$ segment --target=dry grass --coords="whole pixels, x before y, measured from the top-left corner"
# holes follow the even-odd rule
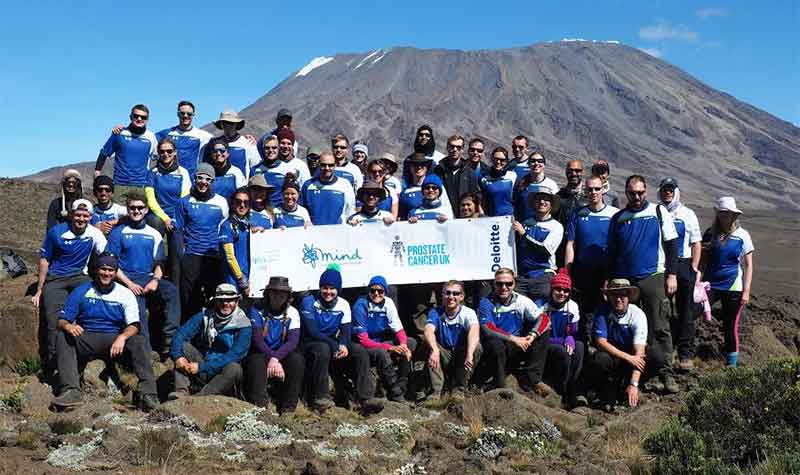
[[[471,397],[467,397],[462,404],[462,417],[469,429],[469,436],[472,441],[477,440],[480,436],[484,426],[484,422],[483,417],[484,413],[483,408],[479,399]]]
[[[642,446],[643,441],[650,431],[651,427],[624,420],[608,424],[604,450],[608,459],[621,462],[628,466],[632,474],[649,474],[652,458],[644,450]]]
[[[161,469],[165,469],[164,473],[176,473],[166,468],[171,469],[185,461],[191,458],[192,454],[190,445],[179,432],[171,430],[148,430],[141,431],[137,438],[136,455],[137,465],[148,467],[157,467]]]

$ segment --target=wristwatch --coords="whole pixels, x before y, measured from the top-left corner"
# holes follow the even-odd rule
[[[631,380],[630,385],[638,389],[639,385],[639,382],[637,381],[632,381]]]

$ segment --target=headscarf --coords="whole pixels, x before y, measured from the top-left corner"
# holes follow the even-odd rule
[[[426,124],[419,127],[416,132],[414,146],[414,151],[423,153],[424,155],[428,157],[432,156],[435,151],[435,143],[434,134],[432,128]],[[430,132],[431,136],[427,144],[423,145],[419,144],[418,139],[419,132],[426,130]]]

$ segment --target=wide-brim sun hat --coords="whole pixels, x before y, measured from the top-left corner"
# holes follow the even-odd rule
[[[238,113],[235,111],[230,109],[226,109],[221,112],[218,120],[213,123],[219,129],[223,129],[222,123],[227,122],[236,124],[236,130],[239,130],[243,128],[245,124],[245,120],[239,117]]]
[[[397,159],[393,154],[389,153],[384,153],[372,161],[377,161],[384,164],[388,169],[388,174],[392,175],[396,172],[398,168]]]
[[[530,208],[534,208],[536,199],[540,196],[546,196],[550,200],[551,204],[551,209],[550,214],[553,215],[557,214],[560,208],[560,197],[556,194],[545,188],[541,188],[529,194],[528,199],[528,204]]]
[[[640,295],[640,291],[638,287],[632,285],[628,279],[613,279],[608,282],[607,287],[603,291],[606,295],[618,293],[626,293],[631,301],[638,301]]]
[[[738,214],[742,214],[742,211],[737,207],[736,202],[734,197],[728,196],[723,196],[718,199],[716,205],[714,207],[716,211],[727,211],[732,212]]]
[[[231,284],[227,283],[222,283],[216,287],[214,295],[211,299],[234,299],[240,297],[237,287]]]
[[[289,284],[288,278],[283,276],[271,276],[267,285],[263,290],[268,291],[272,290],[275,291],[281,291],[292,292],[292,288]]]
[[[356,195],[358,200],[363,203],[365,200],[363,195],[370,191],[379,192],[379,201],[383,201],[387,196],[386,190],[381,185],[376,182],[371,180],[367,180],[358,190]]]
[[[423,153],[419,152],[414,153],[404,161],[410,165],[419,164],[423,164],[428,166],[430,169],[434,163],[432,159],[426,157]]]
[[[272,185],[267,182],[263,175],[255,175],[249,178],[248,184],[248,188],[260,188],[272,191],[276,191],[276,187]]]

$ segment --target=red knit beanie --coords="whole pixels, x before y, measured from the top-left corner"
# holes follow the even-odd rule
[[[293,131],[289,128],[282,128],[278,131],[277,136],[278,140],[289,139],[293,144],[295,141],[295,136]]]
[[[551,288],[563,288],[571,290],[572,286],[571,279],[565,268],[561,268],[558,272],[551,280]]]

